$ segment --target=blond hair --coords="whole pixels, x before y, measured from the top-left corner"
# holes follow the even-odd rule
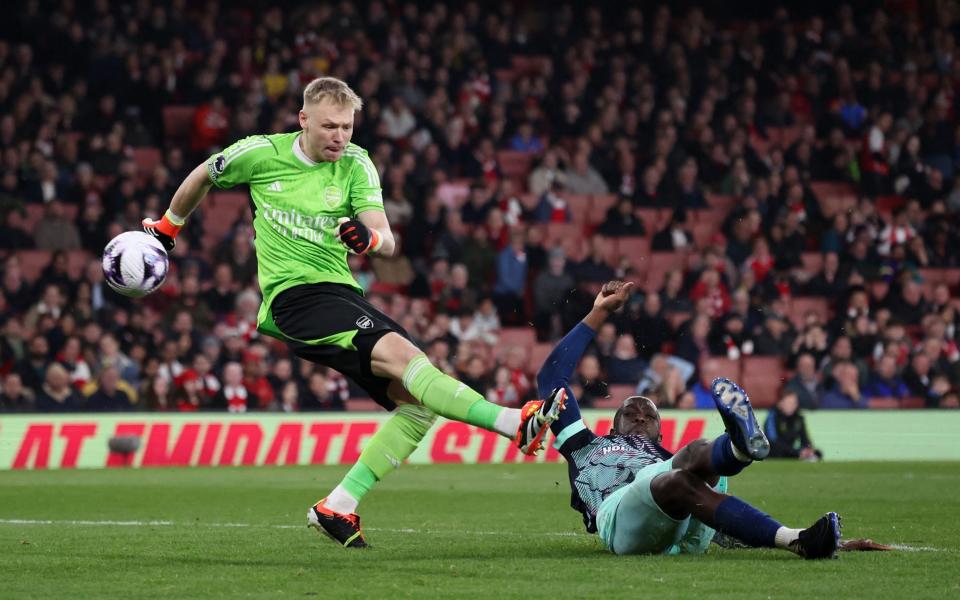
[[[342,80],[332,77],[320,77],[310,82],[303,91],[304,107],[317,104],[326,99],[339,106],[352,106],[355,112],[361,110],[363,105],[361,98]]]

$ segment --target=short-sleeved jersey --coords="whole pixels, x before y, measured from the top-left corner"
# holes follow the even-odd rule
[[[613,434],[600,437],[585,428],[568,439],[560,449],[567,460],[572,495],[571,506],[583,515],[585,526],[589,532],[596,532],[596,515],[604,499],[618,489],[633,481],[638,471],[649,465],[665,461],[672,456],[667,450],[643,436]]]
[[[283,134],[252,136],[239,141],[207,159],[206,166],[210,179],[217,188],[225,189],[244,184],[248,185],[253,208],[255,237],[259,281],[263,297],[258,323],[263,332],[280,337],[269,315],[269,305],[277,294],[294,285],[326,282],[341,283],[362,292],[347,264],[345,247],[337,240],[338,220],[342,217],[352,217],[366,210],[384,211],[378,173],[366,151],[354,144],[349,144],[340,159],[334,162],[315,162],[305,155],[299,144],[300,131]]]

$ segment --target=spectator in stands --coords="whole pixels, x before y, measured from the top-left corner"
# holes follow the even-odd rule
[[[482,225],[486,222],[488,213],[497,205],[492,197],[491,190],[479,183],[471,184],[469,195],[467,201],[462,206],[460,210],[460,221],[466,225]],[[453,231],[454,235],[462,235],[461,231]]]
[[[259,409],[260,402],[258,397],[244,386],[244,374],[242,365],[238,362],[232,361],[225,365],[223,371],[223,386],[214,399],[212,404],[213,408],[233,413],[243,413]]]
[[[652,292],[645,295],[643,305],[639,313],[630,322],[630,329],[636,344],[638,356],[645,360],[649,360],[654,354],[659,353],[666,342],[673,340],[675,333],[670,321],[665,318],[660,295]]]
[[[493,299],[505,323],[518,324],[525,322],[523,300],[526,287],[527,269],[527,259],[525,249],[525,237],[522,231],[516,230],[510,233],[510,245],[500,252],[497,259],[497,278],[493,290]]]
[[[587,354],[581,360],[570,386],[581,406],[592,406],[595,400],[605,398],[608,394],[607,386],[603,379],[603,374],[600,367],[600,362],[594,354]]]
[[[714,324],[709,336],[709,342],[710,354],[714,356],[724,356],[732,360],[739,360],[742,356],[752,354],[754,349],[754,343],[744,328],[744,322],[742,317],[735,313],[729,313]]]
[[[533,222],[538,223],[569,223],[572,219],[572,214],[567,200],[560,195],[560,184],[555,182],[552,186],[541,195],[536,208],[533,213]]]
[[[791,458],[809,461],[816,461],[822,459],[822,453],[812,446],[812,442],[808,433],[805,420],[800,410],[798,398],[795,392],[787,390],[782,394],[774,407],[768,414],[764,423],[764,431],[771,445],[769,458]]]
[[[638,356],[635,342],[631,335],[624,334],[616,337],[615,346],[607,364],[607,382],[611,384],[625,384],[636,385],[639,381],[645,368],[643,360]]]
[[[823,409],[851,409],[868,408],[867,399],[860,391],[858,368],[852,363],[844,360],[836,363],[833,369],[834,385],[832,389],[821,396],[819,407]]]
[[[173,411],[177,409],[177,405],[174,395],[174,391],[172,383],[166,378],[158,374],[147,380],[144,387],[140,395],[142,406],[147,410],[153,412],[162,412]]]
[[[766,313],[763,326],[759,334],[754,337],[754,353],[759,356],[774,356],[785,360],[789,358],[795,337],[795,333],[787,320],[777,313],[771,311]]]
[[[786,382],[785,389],[793,393],[797,396],[800,407],[804,409],[815,409],[819,407],[820,398],[825,394],[816,367],[816,360],[813,354],[803,353],[797,359],[795,376]]]
[[[457,370],[457,379],[475,391],[482,392],[488,389],[487,367],[480,356],[470,356],[463,364],[463,368]]]
[[[885,354],[878,361],[876,370],[872,373],[864,392],[868,398],[894,398],[901,401],[910,394],[906,385],[897,373],[897,365],[895,356]]]
[[[561,304],[564,299],[576,286],[572,276],[566,272],[566,259],[562,249],[556,248],[550,251],[547,268],[539,273],[533,283],[534,313],[533,323],[537,330],[538,339],[542,341],[554,339],[558,336],[561,330],[561,325],[559,321]]]
[[[55,199],[46,204],[44,211],[44,215],[35,226],[33,231],[35,247],[39,249],[56,250],[73,250],[81,248],[81,240],[79,232],[75,224],[65,216],[63,205],[60,200]]]
[[[118,386],[121,379],[119,368],[109,363],[102,370],[98,379],[98,384],[93,392],[87,397],[86,408],[91,411],[98,412],[120,412],[132,410],[134,399],[125,391]],[[66,380],[66,370],[58,371],[57,381]]]
[[[23,386],[35,393],[38,393],[45,379],[45,374],[50,356],[49,342],[44,335],[36,335],[30,339],[26,355],[19,361],[16,367],[16,372],[20,376]]]
[[[524,121],[519,126],[516,134],[510,139],[510,148],[516,151],[530,153],[541,153],[544,149],[543,142],[539,137],[535,135],[533,124],[528,121]]]
[[[234,309],[238,288],[233,278],[233,273],[229,265],[225,263],[218,263],[214,269],[212,286],[202,294],[201,298],[203,302],[216,317],[223,318]]]
[[[516,407],[520,405],[520,395],[512,381],[510,370],[502,366],[496,369],[493,382],[485,394],[488,401],[499,405],[511,407]]]
[[[656,252],[667,252],[686,249],[692,246],[693,240],[693,236],[686,227],[687,219],[687,212],[682,208],[676,208],[673,211],[669,222],[666,227],[656,233],[652,240],[652,250]]]
[[[0,413],[8,413],[31,412],[34,408],[34,403],[35,395],[28,389],[23,386],[20,375],[15,373],[8,373],[3,379],[3,384],[0,390]]]
[[[343,410],[345,405],[334,384],[333,388],[324,371],[317,369],[307,379],[306,390],[301,399],[300,410],[305,411],[322,411]]]
[[[61,365],[54,363],[46,370],[45,379],[37,395],[35,407],[37,411],[46,413],[55,412],[76,412],[82,410],[96,410],[97,406],[84,401],[80,394],[70,386],[68,373]]]
[[[580,282],[592,282],[596,283],[610,280],[615,278],[615,272],[608,262],[610,258],[608,239],[600,234],[589,237],[590,252],[584,260],[576,264],[572,271],[576,280]]]
[[[582,150],[574,154],[570,165],[563,172],[562,184],[564,191],[572,194],[587,195],[596,195],[607,194],[609,190],[607,184],[598,171],[589,163],[589,154]]]
[[[529,193],[537,197],[541,196],[555,185],[559,185],[563,190],[565,179],[565,173],[559,169],[559,163],[556,149],[548,149],[544,153],[538,166],[532,170],[528,178],[528,186]]]
[[[710,330],[710,318],[704,314],[697,314],[687,323],[685,329],[681,329],[675,352],[677,356],[695,365],[699,364],[700,359],[709,356],[710,352],[708,338]]]
[[[29,249],[34,247],[34,238],[25,230],[24,223],[24,216],[20,209],[14,208],[7,211],[5,215],[0,210],[0,218],[3,222],[0,226],[0,249],[5,250],[16,250]]]
[[[612,237],[633,236],[646,236],[646,231],[644,223],[635,213],[633,203],[629,197],[621,195],[614,206],[607,210],[605,221],[599,226],[598,231],[604,235]]]

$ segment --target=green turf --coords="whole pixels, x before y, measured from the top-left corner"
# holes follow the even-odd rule
[[[814,597],[956,597],[960,592],[960,466],[954,463],[810,464],[769,462],[752,468],[734,480],[730,489],[791,526],[804,526],[829,509],[843,514],[846,537],[867,537],[928,550],[848,554],[835,561],[808,562],[775,550],[712,550],[704,557],[616,557],[602,550],[595,537],[582,533],[579,516],[568,507],[569,492],[562,465],[450,466],[406,467],[378,487],[360,510],[373,550],[345,551],[304,526],[307,506],[338,481],[345,468],[251,468],[123,470],[0,473],[0,550],[0,598],[53,597],[412,597],[447,596],[547,598],[628,597]],[[12,524],[9,520],[167,521],[173,524],[133,526],[98,524]]]

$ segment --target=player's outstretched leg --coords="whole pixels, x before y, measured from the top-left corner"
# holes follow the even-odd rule
[[[770,444],[752,409],[747,393],[737,384],[728,378],[716,378],[711,384],[711,394],[718,411],[726,427],[726,431],[730,438],[736,451],[741,453],[742,457],[752,460],[763,460],[769,454]]]
[[[650,492],[658,507],[671,518],[679,520],[692,516],[708,526],[754,547],[779,548],[793,552],[808,559],[833,558],[839,546],[841,530],[840,517],[835,513],[829,512],[807,529],[794,529],[786,527],[768,515],[740,499],[711,489],[697,473],[683,469],[675,469],[659,475],[650,482]]]
[[[438,415],[477,426],[513,439],[525,454],[535,454],[542,446],[542,435],[556,419],[563,406],[563,395],[553,395],[547,399],[528,402],[522,409],[512,409],[490,403],[479,393],[433,366],[425,355],[418,352],[405,366],[399,379],[411,396]]]

